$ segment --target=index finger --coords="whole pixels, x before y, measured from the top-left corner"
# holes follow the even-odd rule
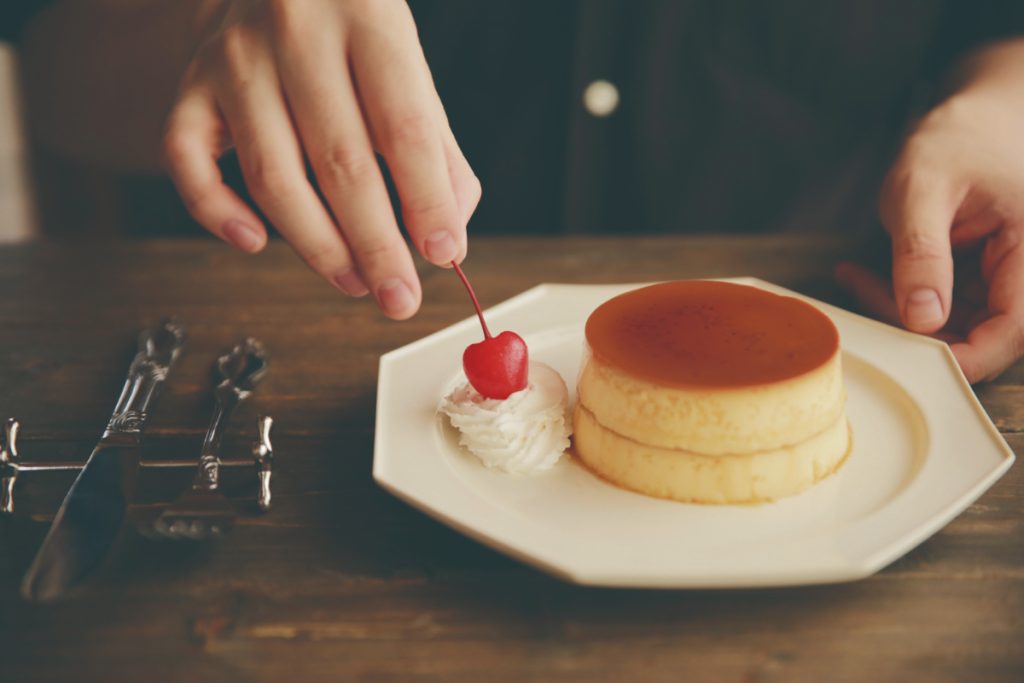
[[[1020,357],[1024,343],[1024,322],[1019,315],[1001,314],[987,320],[971,331],[966,342],[952,344],[951,349],[968,380],[973,383],[994,379]]]
[[[994,378],[1024,354],[1024,299],[1020,296],[1024,289],[1024,248],[1018,248],[1005,256],[994,274],[989,291],[989,308],[995,315],[980,324],[970,332],[965,342],[951,345],[951,348],[969,381],[973,383]]]
[[[359,32],[351,36],[351,59],[358,90],[374,139],[388,166],[398,192],[404,223],[419,251],[435,265],[444,265],[458,259],[465,249],[465,231],[452,186],[444,147],[443,128],[433,104],[429,80],[424,77],[425,62],[410,15],[397,23],[393,32]]]

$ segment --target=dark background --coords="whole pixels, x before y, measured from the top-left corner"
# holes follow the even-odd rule
[[[472,233],[628,233],[828,231],[862,235],[878,229],[874,197],[906,127],[942,94],[942,81],[955,61],[976,45],[1024,31],[1024,3],[1003,1],[970,3],[941,0],[860,0],[856,2],[705,0],[624,1],[582,0],[495,2],[412,1],[423,45],[456,136],[484,186],[483,200],[470,226]],[[111,171],[40,148],[35,159],[43,226],[47,234],[196,235],[203,231],[189,219],[166,178]],[[582,106],[581,93],[596,78],[616,84],[622,101],[611,117],[597,119]],[[0,34],[15,39],[40,2],[13,2],[0,9]],[[231,184],[244,191],[235,159],[230,155],[221,163]]]

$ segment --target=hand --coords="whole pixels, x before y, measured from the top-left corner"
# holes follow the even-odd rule
[[[862,267],[848,262],[837,268],[837,279],[854,294],[863,308],[887,322],[948,340],[961,367],[971,383],[993,378],[1024,354],[1024,121],[996,97],[970,93],[952,97],[925,117],[905,143],[884,184],[880,200],[881,219],[892,239],[892,284]],[[958,259],[954,278],[954,252]]]
[[[164,151],[167,167],[191,215],[211,233],[250,254],[264,248],[268,234],[255,212],[224,184],[215,161],[229,148],[235,147],[248,189],[262,211],[310,267],[343,292],[359,297],[372,290],[383,312],[401,320],[415,314],[422,296],[411,255],[401,235],[375,152],[383,157],[397,189],[404,223],[418,251],[437,266],[463,260],[466,252],[466,224],[480,199],[480,185],[454,139],[422,53],[411,13],[402,0],[219,0],[213,4],[165,128]],[[306,174],[307,161],[325,200],[321,201]]]

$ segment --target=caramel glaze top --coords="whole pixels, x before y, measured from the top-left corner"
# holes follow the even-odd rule
[[[692,280],[657,284],[628,292],[603,303],[590,316],[586,325],[586,339],[596,359],[640,380],[678,388],[737,388],[767,384],[793,378],[818,368],[832,358],[839,348],[839,333],[829,318],[811,305],[791,297],[781,296],[748,286],[721,282]]]

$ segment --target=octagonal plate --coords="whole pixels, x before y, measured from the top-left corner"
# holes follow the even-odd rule
[[[935,533],[991,486],[1012,464],[1014,455],[986,415],[944,343],[888,326],[756,279],[738,278],[731,280],[807,300],[830,316],[840,330],[854,448],[842,470],[804,493],[774,503],[751,506],[703,506],[659,500],[619,489],[592,474],[572,457],[564,457],[553,470],[536,476],[514,476],[490,470],[458,445],[456,435],[436,409],[440,397],[461,377],[461,354],[466,345],[479,340],[479,325],[474,317],[383,356],[380,361],[373,473],[377,483],[424,513],[510,556],[573,582],[607,586],[666,587],[750,587],[850,581],[873,574]],[[583,326],[590,312],[606,299],[641,285],[547,285],[535,287],[487,311],[492,330],[514,329],[526,339],[532,357],[556,367],[573,389],[584,347]]]

